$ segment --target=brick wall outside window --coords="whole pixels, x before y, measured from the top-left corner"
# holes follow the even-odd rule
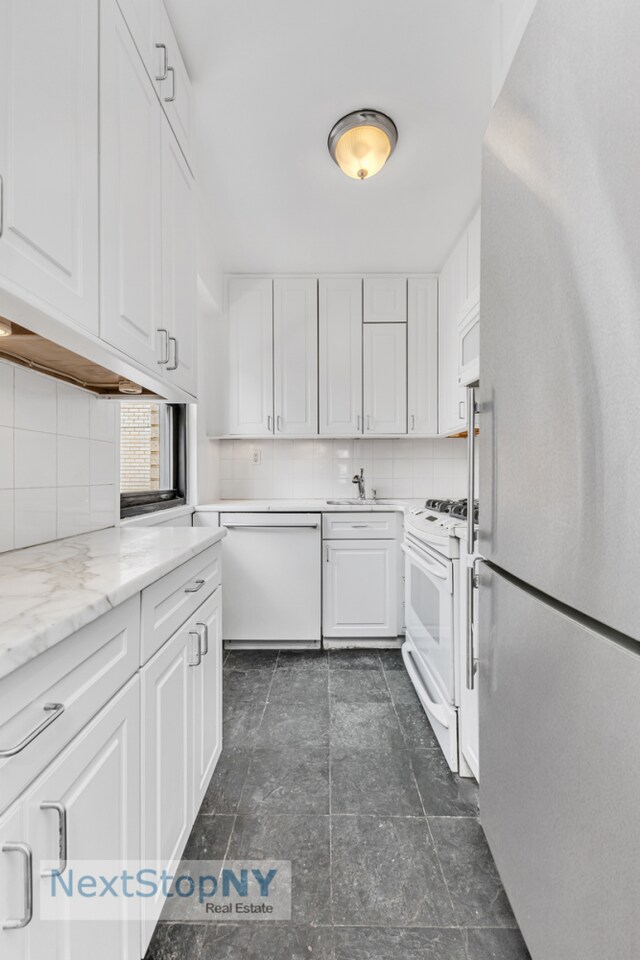
[[[155,403],[134,402],[121,404],[121,434],[120,457],[121,492],[137,492],[160,489],[160,448],[159,425],[159,405]]]

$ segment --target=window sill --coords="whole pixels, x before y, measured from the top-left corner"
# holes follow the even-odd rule
[[[152,526],[173,519],[177,519],[194,513],[194,506],[182,505],[177,507],[169,508],[122,519],[119,524],[122,526]]]

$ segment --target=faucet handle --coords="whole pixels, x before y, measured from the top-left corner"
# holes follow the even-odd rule
[[[374,488],[372,488],[371,492],[372,498],[374,501],[377,500],[377,490]]]

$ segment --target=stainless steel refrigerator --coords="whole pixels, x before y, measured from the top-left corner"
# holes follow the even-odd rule
[[[480,495],[479,552],[489,561],[480,565],[479,671],[480,698],[481,820],[533,960],[635,960],[640,952],[640,5],[630,0],[539,0],[488,129],[483,157],[480,388]]]

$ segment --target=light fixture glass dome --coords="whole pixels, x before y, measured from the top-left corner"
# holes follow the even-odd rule
[[[343,117],[333,128],[329,135],[328,144],[331,156],[346,175],[352,178],[361,180],[369,178],[380,171],[393,151],[397,142],[397,130],[392,120],[384,114],[373,110],[361,110]]]

